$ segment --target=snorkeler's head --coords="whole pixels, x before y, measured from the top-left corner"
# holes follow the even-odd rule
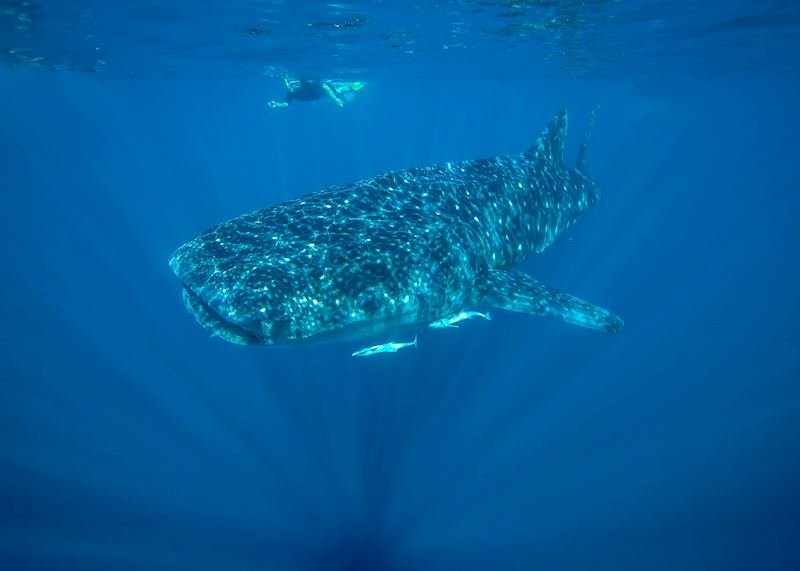
[[[300,81],[296,79],[289,76],[285,76],[284,81],[285,85],[288,91],[293,92],[300,88]]]

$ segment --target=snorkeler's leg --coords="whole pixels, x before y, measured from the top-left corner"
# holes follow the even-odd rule
[[[327,83],[323,83],[323,88],[327,95],[340,107],[344,107],[344,101],[339,98],[335,90]]]

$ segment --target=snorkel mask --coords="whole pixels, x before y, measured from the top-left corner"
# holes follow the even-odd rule
[[[293,92],[300,88],[301,81],[291,78],[287,76],[284,80],[285,85],[288,91]]]

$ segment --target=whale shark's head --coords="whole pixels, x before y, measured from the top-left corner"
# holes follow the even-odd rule
[[[291,341],[292,332],[298,330],[293,321],[302,317],[288,312],[289,293],[292,289],[289,275],[277,265],[253,261],[263,257],[248,249],[246,243],[216,239],[212,230],[193,239],[178,248],[169,260],[170,267],[183,284],[183,297],[187,308],[197,321],[213,335],[238,344],[278,345]]]
[[[177,249],[170,260],[170,267],[183,284],[183,297],[187,308],[199,324],[216,336],[238,344],[279,346],[365,339],[387,331],[405,331],[418,309],[418,297],[396,289],[387,289],[384,282],[404,273],[401,266],[390,273],[383,264],[374,262],[375,251],[361,259],[357,251],[337,260],[334,248],[325,248],[324,264],[311,263],[308,245],[296,245],[294,253],[282,250],[278,254],[242,233],[217,240],[216,236],[225,235],[225,230],[217,227],[191,240]],[[392,260],[406,260],[394,250]],[[397,312],[398,303],[405,310]],[[324,250],[318,243],[315,250]]]
[[[212,229],[191,240],[177,249],[168,262],[174,273],[182,281],[185,306],[198,322],[213,335],[238,344],[271,345],[282,345],[317,342],[338,335],[343,328],[349,332],[360,320],[360,314],[349,307],[348,301],[334,294],[325,295],[314,265],[294,264],[287,258],[268,254],[260,247],[248,243],[247,237],[218,241]],[[328,293],[335,288],[326,288]]]

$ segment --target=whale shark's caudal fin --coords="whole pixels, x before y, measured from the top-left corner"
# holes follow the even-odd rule
[[[604,309],[573,296],[553,289],[520,272],[495,270],[489,269],[480,284],[479,295],[475,302],[497,308],[543,316],[554,317],[575,325],[608,332],[616,332],[622,330],[624,323],[620,318]]]
[[[540,137],[528,151],[529,154],[538,155],[542,154],[555,162],[559,163],[563,162],[563,154],[567,131],[567,112],[566,108],[562,108],[554,117]]]
[[[594,125],[598,108],[599,110],[599,105],[595,105],[591,112],[587,121],[578,155],[576,165],[576,169],[585,173],[586,152]]]

